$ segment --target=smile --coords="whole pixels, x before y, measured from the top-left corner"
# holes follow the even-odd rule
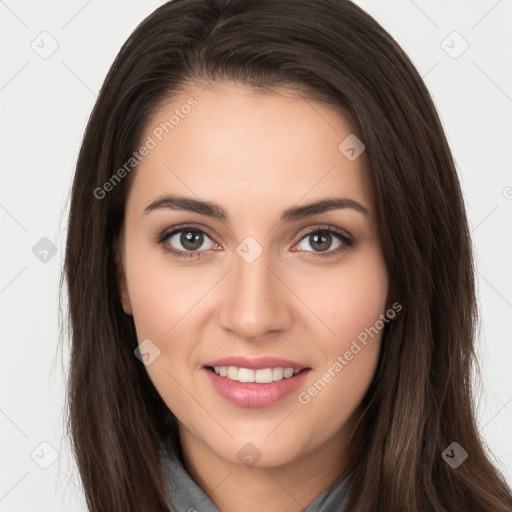
[[[253,382],[262,384],[275,382],[290,378],[294,375],[298,374],[301,370],[297,369],[279,367],[258,369],[256,370],[247,368],[232,366],[217,366],[213,367],[208,367],[220,376],[235,381],[246,383],[253,383]]]
[[[277,358],[246,359],[242,358],[223,358],[225,359],[210,362],[202,368],[203,376],[207,377],[206,381],[221,398],[239,407],[260,408],[270,406],[284,400],[300,387],[313,369],[291,361]],[[234,365],[236,361],[240,366]]]

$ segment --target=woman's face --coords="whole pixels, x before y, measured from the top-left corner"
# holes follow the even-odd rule
[[[351,136],[351,126],[333,109],[280,88],[279,93],[257,94],[251,89],[222,82],[205,89],[193,86],[168,105],[163,106],[149,122],[128,197],[119,253],[120,283],[124,312],[133,315],[140,347],[150,379],[179,422],[181,436],[231,463],[264,467],[283,465],[318,450],[341,446],[360,411],[358,407],[372,379],[377,363],[388,290],[388,279],[378,237],[372,192],[363,147]],[[315,202],[337,199],[335,207],[305,208]]]

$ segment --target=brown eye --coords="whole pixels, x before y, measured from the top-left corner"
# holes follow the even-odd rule
[[[299,251],[318,253],[327,253],[324,255],[330,255],[353,245],[353,241],[333,228],[322,228],[308,233],[303,237],[297,246]]]
[[[162,246],[164,250],[178,257],[187,258],[195,258],[199,257],[208,249],[216,248],[217,244],[201,229],[189,227],[183,227],[162,233],[157,239],[156,243]]]
[[[203,243],[203,238],[204,238],[203,234],[197,231],[193,230],[183,230],[179,238],[179,241],[186,251],[187,250],[194,251],[199,249]]]

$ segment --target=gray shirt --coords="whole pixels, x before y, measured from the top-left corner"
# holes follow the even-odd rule
[[[162,453],[162,461],[165,477],[168,497],[172,498],[173,512],[220,512],[209,498],[190,476],[180,459],[170,445],[166,445],[166,449]],[[304,512],[343,512],[349,499],[350,483],[350,474],[345,473],[328,489],[321,494],[302,511]]]

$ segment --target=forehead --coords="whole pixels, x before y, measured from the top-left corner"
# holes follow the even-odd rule
[[[310,99],[289,88],[280,88],[270,92],[262,92],[245,86],[229,83],[217,83],[205,88],[192,85],[161,106],[148,122],[142,140],[150,149],[137,165],[128,201],[144,208],[156,195],[177,192],[236,206],[250,205],[249,201],[259,201],[268,204],[295,203],[304,198],[309,200],[338,193],[371,205],[372,194],[364,152],[352,162],[338,146],[353,133],[352,126],[339,109]]]

